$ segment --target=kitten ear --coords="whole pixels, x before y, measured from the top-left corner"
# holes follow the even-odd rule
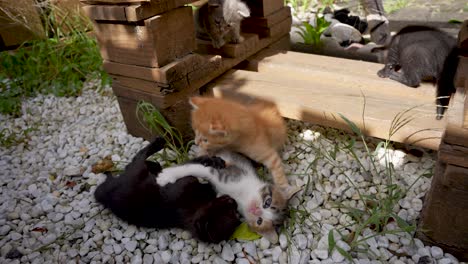
[[[300,188],[300,187],[288,185],[287,187],[283,187],[282,190],[283,194],[285,195],[285,199],[289,200],[296,194],[303,189]]]
[[[245,17],[249,17],[250,15],[250,11],[248,7],[245,4],[241,3],[243,4],[239,4],[238,8],[240,9],[237,12],[239,15],[245,18]]]
[[[209,129],[209,133],[213,135],[225,137],[228,136],[228,132],[226,130],[225,126],[218,122],[214,122],[216,123],[211,123]]]
[[[270,230],[259,232],[259,234],[260,234],[270,241],[273,244],[275,244],[279,241],[277,232],[273,229],[274,230]]]
[[[193,108],[193,110],[197,110],[202,102],[203,102],[203,98],[196,96],[194,97],[189,98],[189,103]]]

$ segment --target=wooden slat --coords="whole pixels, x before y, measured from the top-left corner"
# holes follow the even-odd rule
[[[259,37],[255,34],[241,34],[244,38],[243,42],[239,44],[233,44],[229,43],[225,45],[218,49],[215,49],[212,45],[211,41],[197,39],[197,48],[196,52],[203,54],[215,54],[225,56],[223,57],[235,58],[244,56],[246,52],[254,49],[258,45]]]
[[[285,6],[279,10],[265,17],[256,17],[254,16],[245,18],[242,22],[242,26],[269,27],[270,27],[277,24],[285,19],[290,16],[291,16],[291,11],[289,6]]]
[[[193,0],[161,0],[157,1],[154,1],[142,3],[111,5],[85,5],[82,7],[85,12],[92,20],[105,21],[137,22],[166,12],[182,6],[191,2]]]
[[[87,16],[93,20],[97,20],[100,21],[102,20],[107,21],[105,20],[112,21],[126,21],[125,6],[114,6],[92,5],[84,5],[86,6],[82,6],[82,10]]]
[[[259,35],[260,38],[268,37],[276,35],[278,30],[282,30],[280,28],[287,27],[291,28],[292,22],[292,18],[293,17],[289,16],[282,21],[270,27],[265,27],[247,26],[242,28],[243,31],[251,33],[255,33]]]
[[[392,136],[392,140],[421,146],[437,150],[448,117],[439,121],[435,119],[435,89],[432,84],[423,83],[418,89],[410,88],[392,80],[379,78],[375,73],[383,66],[379,64],[290,52],[282,52],[266,51],[256,57],[264,59],[257,62],[257,72],[253,72],[238,70],[232,70],[213,82],[212,87],[216,96],[234,96],[233,91],[246,95],[263,98],[275,101],[285,117],[316,123],[323,125],[349,130],[349,127],[339,114],[343,115],[358,125],[367,135],[386,139],[391,129],[392,120],[400,113],[407,112],[404,116],[413,119]]]
[[[468,20],[465,20],[461,25],[458,37],[458,47],[463,51],[461,52],[467,56],[468,56]]]
[[[161,68],[153,67],[145,67],[139,66],[106,61],[104,61],[103,66],[105,71],[113,75],[126,76],[149,81],[154,81],[167,84],[186,77],[191,72],[203,67],[208,63],[208,59],[204,56],[196,54],[190,54],[174,61]]]
[[[109,5],[114,4],[126,4],[141,3],[150,2],[153,0],[80,0],[81,3],[86,4],[90,4],[94,5],[97,4],[97,5],[101,4],[105,4]]]

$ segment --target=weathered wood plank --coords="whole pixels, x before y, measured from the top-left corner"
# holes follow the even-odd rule
[[[93,20],[99,20],[120,21],[126,21],[125,6],[114,6],[92,5],[84,5],[86,6],[82,6],[82,10],[87,16]]]
[[[465,20],[461,25],[458,37],[458,46],[462,52],[465,56],[468,56],[468,20]]]
[[[244,26],[243,25],[242,30],[246,32],[258,34],[260,38],[269,37],[273,36],[278,34],[278,31],[282,30],[283,27],[286,27],[291,28],[292,22],[292,18],[293,17],[289,16],[282,21],[270,27],[266,27],[248,26]]]
[[[242,25],[244,29],[248,26],[261,27],[270,27],[277,24],[282,21],[286,19],[287,17],[291,16],[291,10],[289,6],[284,6],[284,7],[277,11],[276,11],[269,15],[265,17],[256,17],[254,16],[248,17],[243,20],[242,21]]]
[[[398,115],[406,112],[405,116],[413,118],[411,122],[404,126],[390,138],[395,141],[417,145],[437,150],[441,136],[446,124],[447,117],[439,121],[435,120],[435,88],[430,84],[426,83],[416,89],[410,88],[388,79],[379,78],[375,73],[383,66],[379,64],[349,60],[306,54],[272,51],[267,50],[252,59],[264,58],[256,63],[257,72],[239,71],[231,71],[215,81],[212,86],[218,96],[233,96],[231,91],[276,101],[283,115],[289,118],[297,119],[349,130],[348,124],[338,116],[341,114],[357,124],[366,135],[387,139],[392,126],[393,119]]]
[[[127,4],[138,3],[149,2],[153,0],[80,0],[81,3],[86,4],[93,4],[91,5],[100,4],[109,4],[107,5],[114,4]]]
[[[212,54],[221,55],[225,57],[233,58],[242,57],[249,51],[255,48],[258,44],[259,40],[257,34],[247,34],[241,33],[245,40],[241,43],[237,44],[228,43],[218,49],[213,47],[211,41],[197,39],[197,48],[196,52],[202,54]]]
[[[162,67],[175,60],[183,57],[191,52],[196,48],[195,33],[192,11],[191,7],[182,7],[151,18],[144,21],[144,25],[136,24],[94,23],[94,27],[100,48],[102,57],[106,60],[126,64],[150,67]]]
[[[105,71],[111,74],[121,76],[126,76],[138,79],[141,79],[149,81],[155,81],[161,83],[167,84],[186,77],[191,72],[203,67],[208,63],[208,59],[204,56],[196,54],[189,54],[180,59],[178,59],[160,68],[154,67],[145,67],[139,66],[106,61],[104,61],[103,66]]]
[[[85,12],[92,20],[105,21],[135,22],[137,22],[166,12],[192,2],[192,0],[152,0],[151,2],[137,3],[126,3],[122,2],[117,5],[85,5],[82,7]]]

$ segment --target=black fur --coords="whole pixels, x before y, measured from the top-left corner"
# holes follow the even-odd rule
[[[379,77],[386,78],[386,77],[411,87],[418,87],[421,81],[431,79],[437,83],[437,88],[436,101],[437,107],[436,111],[437,115],[436,119],[441,119],[449,102],[451,95],[455,92],[454,79],[458,62],[458,52],[456,46],[456,39],[448,34],[433,28],[422,26],[408,26],[399,31],[392,39],[390,44],[389,44],[385,67],[377,73]]]
[[[216,243],[229,238],[240,223],[235,200],[226,195],[216,198],[216,193],[210,184],[202,184],[194,177],[185,177],[172,184],[161,187],[156,183],[156,176],[162,169],[158,163],[145,160],[150,156],[164,147],[165,143],[162,138],[157,138],[145,148],[139,151],[121,175],[117,177],[108,175],[106,181],[98,186],[94,194],[97,201],[111,210],[114,214],[128,223],[143,227],[162,228],[180,227],[191,232],[193,236],[203,241]],[[217,158],[213,158],[205,156],[189,161],[191,162],[221,168],[225,167],[224,160]]]
[[[335,19],[336,19],[340,22],[351,26],[357,29],[360,33],[364,33],[368,26],[367,22],[363,21],[357,16],[353,16],[348,14],[350,13],[349,9],[343,8],[345,9],[336,10],[333,15]]]

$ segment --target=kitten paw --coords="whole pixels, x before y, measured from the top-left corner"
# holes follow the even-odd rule
[[[176,179],[176,177],[174,177],[169,173],[163,171],[157,176],[156,181],[158,185],[163,186],[164,186],[170,183],[175,183]]]
[[[243,42],[244,41],[244,37],[240,36],[238,38],[234,38],[233,40],[233,44],[234,43],[238,44]]]

